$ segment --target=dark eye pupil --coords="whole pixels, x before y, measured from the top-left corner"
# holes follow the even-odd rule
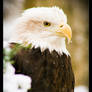
[[[45,27],[46,26],[50,26],[51,24],[48,22],[44,22]]]
[[[48,25],[50,23],[46,22],[45,21],[45,25]]]

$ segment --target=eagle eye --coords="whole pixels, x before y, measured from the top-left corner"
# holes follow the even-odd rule
[[[51,25],[51,23],[46,21],[43,22],[44,26],[46,26],[47,27]]]

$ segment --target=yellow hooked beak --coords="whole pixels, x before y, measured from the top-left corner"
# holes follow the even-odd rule
[[[72,42],[71,41],[72,36],[72,32],[71,27],[67,24],[63,24],[65,25],[60,25],[59,28],[58,32],[57,30],[56,33],[58,36],[66,37],[68,39],[68,43]]]

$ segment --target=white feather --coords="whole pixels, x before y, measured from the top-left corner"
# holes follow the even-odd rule
[[[57,29],[57,25],[64,24],[68,23],[67,22],[67,18],[62,9],[60,9],[57,7],[48,7],[50,8],[44,7],[40,7],[36,8],[32,8],[25,11],[24,12],[21,17],[16,20],[16,24],[14,28],[15,32],[13,34],[15,35],[13,35],[11,40],[10,41],[10,42],[14,42],[23,43],[26,41],[33,44],[31,45],[36,47],[34,48],[41,47],[42,52],[43,51],[48,48],[49,48],[50,52],[54,50],[58,51],[57,52],[62,54],[63,52],[67,55],[70,55],[66,48],[65,39],[66,38],[60,37],[59,37],[53,34],[53,31]],[[43,21],[48,21],[52,23],[51,27],[45,27],[42,25]],[[49,31],[46,31],[47,30]]]

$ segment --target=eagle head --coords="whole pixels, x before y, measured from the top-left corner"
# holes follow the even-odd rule
[[[61,53],[64,52],[67,54],[69,54],[66,48],[65,42],[65,38],[67,38],[69,43],[71,42],[72,34],[71,28],[67,23],[67,18],[62,9],[60,9],[57,7],[36,7],[38,8],[33,8],[25,10],[20,17],[16,20],[13,30],[13,34],[10,41],[13,42],[17,43],[21,43],[25,45],[27,45],[31,43],[32,43],[32,47],[33,45],[36,49],[36,47],[40,47],[42,51],[47,48],[49,48],[50,51],[55,50]]]

